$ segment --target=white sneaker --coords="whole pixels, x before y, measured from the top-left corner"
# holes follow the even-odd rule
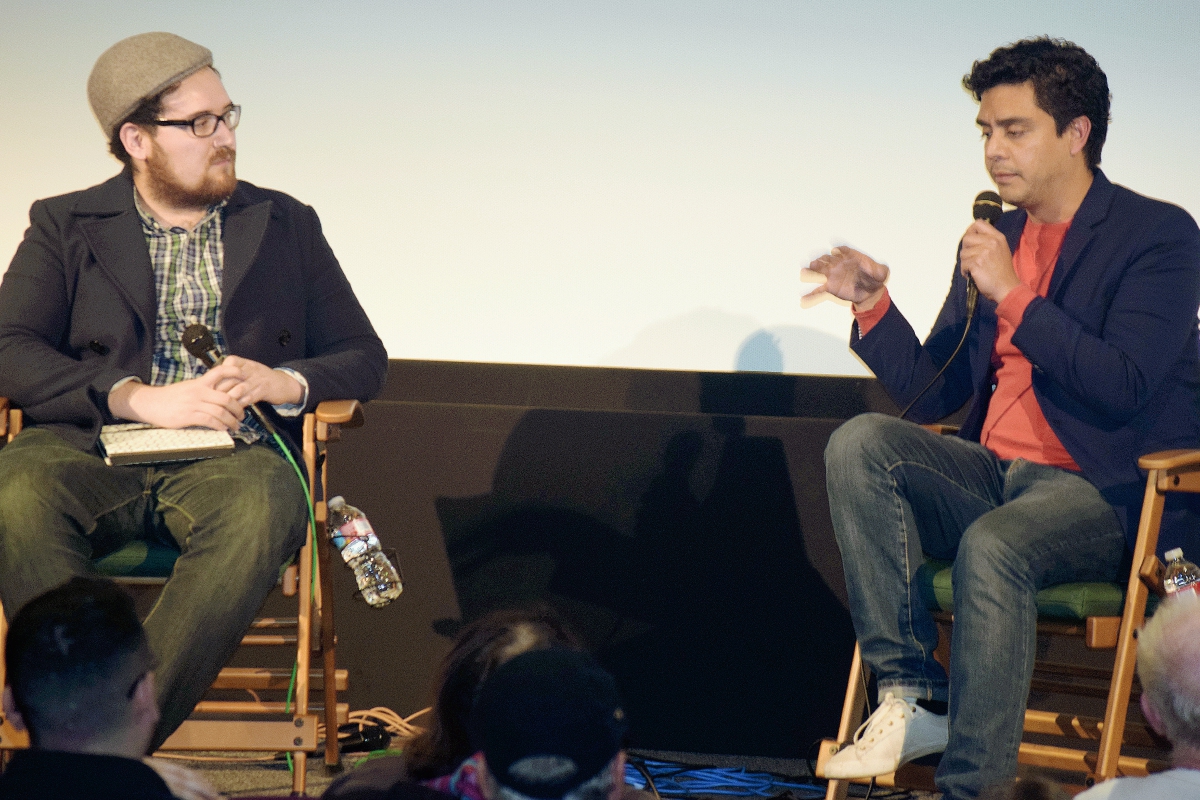
[[[879,706],[856,732],[853,741],[829,759],[824,768],[824,776],[829,779],[867,778],[895,772],[902,763],[945,750],[948,740],[948,727],[947,716],[934,714],[889,692]]]

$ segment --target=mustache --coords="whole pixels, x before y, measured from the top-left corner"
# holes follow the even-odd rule
[[[210,159],[210,165],[221,160],[227,159],[232,163],[236,163],[236,151],[233,147],[223,146],[214,151]]]

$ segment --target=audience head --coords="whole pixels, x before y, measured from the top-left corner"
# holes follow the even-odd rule
[[[152,655],[131,598],[110,581],[104,579],[79,577],[32,600],[17,613],[8,631],[5,652],[7,684],[4,691],[4,708],[14,721],[28,730],[34,747],[75,752],[88,752],[137,757],[144,755],[159,715],[155,699]]]
[[[521,653],[557,646],[579,649],[581,644],[558,616],[547,607],[530,611],[502,610],[492,612],[464,627],[451,650],[443,659],[435,685],[434,707],[428,731],[409,742],[405,747],[408,772],[413,778],[426,779],[450,773],[473,752],[468,726],[472,707],[485,680],[501,664]]]
[[[488,800],[615,800],[623,785],[624,758],[621,748],[627,725],[615,682],[587,653],[559,648],[525,652],[498,667],[482,688],[472,713],[471,727],[475,746],[484,754],[480,785]]]
[[[1174,748],[1176,761],[1185,760],[1187,765],[1200,770],[1200,596],[1189,593],[1170,598],[1161,604],[1139,634],[1137,671],[1143,687],[1142,708],[1150,724],[1170,741]]]

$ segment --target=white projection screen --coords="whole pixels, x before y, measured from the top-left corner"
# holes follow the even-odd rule
[[[892,297],[920,333],[928,330],[945,295],[957,240],[969,222],[973,195],[988,187],[973,102],[959,85],[964,71],[998,45],[1042,33],[1075,41],[1095,55],[1109,76],[1114,111],[1102,167],[1113,181],[1200,212],[1200,163],[1193,140],[1200,129],[1200,5],[1189,0],[1001,3],[730,0],[464,0],[299,2],[6,0],[0,14],[0,268],[6,266],[23,233],[31,201],[96,184],[118,171],[86,103],[85,80],[96,57],[117,39],[148,30],[170,30],[210,47],[233,100],[244,107],[237,172],[245,180],[287,192],[316,207],[332,246],[393,358],[722,371],[747,370],[840,375],[869,374],[846,348],[850,312],[830,302],[802,311],[800,267],[834,244],[851,243],[892,266]]]

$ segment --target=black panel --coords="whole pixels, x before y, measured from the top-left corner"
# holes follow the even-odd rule
[[[393,361],[384,399],[366,405],[367,426],[331,448],[331,488],[368,513],[385,545],[396,550],[407,585],[401,599],[381,610],[354,600],[349,570],[336,566],[340,662],[351,670],[351,707],[385,705],[407,715],[424,706],[437,664],[461,624],[494,608],[544,602],[558,608],[617,676],[630,706],[633,744],[647,749],[789,757],[804,756],[815,739],[835,733],[853,643],[840,560],[830,527],[822,454],[829,435],[845,418],[865,410],[896,411],[873,379]]]

